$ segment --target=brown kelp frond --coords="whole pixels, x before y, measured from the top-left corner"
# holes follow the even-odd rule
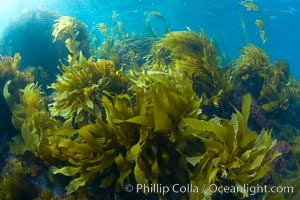
[[[3,94],[6,101],[10,108],[13,115],[12,122],[13,120],[14,125],[17,129],[21,129],[21,126],[24,120],[33,113],[39,110],[41,110],[45,109],[45,105],[41,96],[41,91],[40,87],[33,83],[27,85],[24,89],[20,90],[22,93],[19,104],[16,99],[13,97],[9,91],[9,87],[12,81],[8,81],[5,85],[3,90]]]
[[[244,184],[250,184],[264,177],[271,168],[270,168],[269,164],[280,154],[272,150],[277,141],[272,140],[270,132],[263,130],[258,134],[248,128],[247,123],[250,112],[251,97],[249,94],[244,97],[244,101],[242,107],[242,113],[237,110],[232,116],[231,120],[223,119],[217,117],[208,121],[203,121],[195,119],[191,119],[187,118],[183,120],[187,130],[193,132],[206,144],[207,149],[203,156],[198,157],[198,163],[194,163],[195,167],[191,178],[194,185],[200,186],[200,188],[205,187],[204,193],[198,193],[192,194],[193,199],[201,199],[209,198],[213,195],[205,186],[216,184],[225,185],[229,183],[233,184],[237,186]],[[247,191],[244,191],[242,195],[247,196]]]
[[[193,82],[193,86],[195,91],[204,97],[213,98],[222,92],[221,100],[227,98],[232,86],[229,79],[229,73],[226,73],[220,66],[220,58],[217,50],[213,43],[213,41],[208,39],[208,38],[203,31],[199,34],[190,30],[186,31],[181,31],[171,32],[154,44],[150,56],[150,61],[154,63],[169,65],[171,69],[175,69],[187,75]]]
[[[22,135],[22,139],[17,137],[11,145],[11,152],[17,154],[21,154],[28,150],[35,154],[36,156],[41,158],[47,160],[52,156],[46,152],[49,151],[48,146],[47,136],[49,130],[54,130],[61,124],[52,118],[46,108],[42,94],[41,89],[37,84],[31,83],[26,86],[21,92],[20,102],[15,102],[11,108],[12,114],[12,120],[14,125],[17,129],[21,131]],[[5,96],[9,96],[8,92]]]
[[[121,92],[126,84],[127,79],[123,74],[121,70],[117,71],[113,62],[106,60],[101,60],[93,61],[92,58],[87,59],[81,54],[76,53],[73,57],[69,57],[69,66],[62,64],[62,70],[63,74],[57,76],[57,82],[53,84],[49,87],[55,90],[54,101],[51,105],[50,109],[52,116],[60,116],[67,120],[68,123],[76,123],[77,125],[86,124],[90,121],[91,122],[96,118],[102,118],[101,109],[101,97],[104,90],[112,90],[116,92]]]
[[[52,34],[53,38],[53,42],[62,42],[61,47],[61,49],[63,44],[68,50],[71,54],[75,54],[77,52],[82,51],[85,56],[88,57],[90,56],[89,42],[88,40],[89,34],[86,29],[86,25],[74,18],[67,16],[63,16],[56,20]]]
[[[142,107],[138,108],[143,115],[150,113],[150,115],[159,115],[153,118],[157,123],[171,122],[172,120],[174,121],[168,125],[174,124],[175,125],[180,121],[183,116],[185,117],[190,116],[194,118],[198,116],[200,112],[199,108],[200,106],[200,100],[195,94],[191,85],[192,84],[190,80],[179,73],[169,73],[169,74],[157,71],[157,73],[154,71],[147,71],[146,74],[141,74],[138,79],[134,80],[135,84],[131,88],[136,95],[136,99],[139,103]],[[160,113],[163,109],[168,116],[170,117],[164,116],[165,117],[160,116]],[[153,108],[152,106],[143,107],[145,103],[149,103],[153,104]],[[160,98],[163,101],[158,102]],[[157,127],[158,130],[161,129]],[[167,126],[163,125],[158,126]]]
[[[19,94],[19,89],[20,89],[26,86],[26,84],[30,83],[34,81],[34,77],[30,71],[29,72],[25,71],[22,71],[18,68],[20,68],[21,57],[20,54],[16,53],[13,57],[5,57],[2,59],[0,59],[0,88],[2,92],[2,90],[4,86],[7,81],[11,80],[9,91],[12,95],[14,98],[18,98]]]
[[[275,61],[274,65],[271,64],[267,55],[262,49],[250,44],[243,49],[239,58],[234,61],[234,68],[232,72],[233,81],[237,92],[241,94],[249,92],[254,96],[261,108],[268,116],[272,118],[276,117],[290,119],[295,118],[296,114],[294,110],[298,110],[300,93],[299,82],[294,79],[290,74],[288,63],[287,61]]]
[[[233,62],[234,67],[233,74],[233,80],[238,89],[244,92],[250,92],[256,99],[259,95],[260,91],[267,80],[271,73],[271,66],[269,58],[265,52],[257,46],[249,44],[243,48],[240,52],[240,57]]]
[[[262,109],[271,116],[276,116],[283,113],[288,112],[292,113],[292,111],[297,105],[300,96],[300,92],[299,81],[298,82],[292,77],[291,77],[287,61],[276,61],[272,69],[272,73],[271,75],[263,87],[260,93],[259,99],[259,103],[262,105]]]
[[[182,183],[187,183],[179,176],[187,176],[188,173],[183,150],[188,149],[187,140],[192,139],[180,132],[178,125],[184,117],[189,117],[193,118],[198,117],[199,113],[200,100],[193,91],[191,81],[184,77],[177,77],[170,74],[153,74],[148,76],[144,75],[134,81],[131,90],[135,95],[131,97],[127,94],[120,94],[116,95],[107,92],[102,98],[103,105],[106,112],[106,119],[103,121],[97,120],[95,124],[86,125],[77,130],[71,131],[61,130],[56,132],[54,136],[49,139],[51,144],[56,144],[60,148],[56,150],[57,154],[61,154],[64,158],[68,158],[70,166],[52,167],[52,172],[74,177],[74,179],[67,187],[68,194],[77,191],[79,187],[83,186],[97,175],[103,173],[103,184],[114,184],[117,190],[123,189],[125,181],[132,181],[130,177],[133,175],[134,182],[144,184],[157,183],[162,182],[166,184],[172,184],[166,177],[172,174],[173,178]],[[192,149],[193,153],[203,151],[203,148],[199,149]],[[117,167],[118,173],[114,173]],[[75,137],[71,135],[78,135],[72,140]]]

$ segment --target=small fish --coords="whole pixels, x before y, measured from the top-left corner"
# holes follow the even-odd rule
[[[275,16],[271,16],[273,15],[267,17],[270,19],[275,20],[279,19]]]
[[[163,14],[157,11],[152,11],[148,13],[150,14],[149,15],[153,17],[158,17],[156,18],[163,20],[161,21],[167,22],[166,18],[163,16]]]
[[[250,10],[257,11],[258,11],[258,6],[254,4],[253,0],[244,0],[246,1],[242,1],[241,0],[240,5],[244,6],[247,10],[248,11],[252,11]]]
[[[255,22],[255,23],[259,28],[264,29],[264,24],[262,20],[261,19],[257,19]]]
[[[105,35],[108,35],[108,31],[106,25],[104,23],[100,23],[99,25],[98,23],[98,27],[99,31]]]

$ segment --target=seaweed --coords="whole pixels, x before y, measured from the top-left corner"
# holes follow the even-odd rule
[[[110,32],[105,23],[99,23],[98,26],[98,30],[107,38],[99,45],[101,46],[93,45],[98,47],[95,49],[97,50],[93,51],[93,56],[96,58],[112,60],[116,65],[118,68],[122,67],[119,59],[118,51],[114,48],[115,44],[129,38],[133,37],[127,33],[123,26],[123,23],[118,19],[119,15],[116,11],[112,11],[112,21],[113,25],[110,29]]]
[[[154,63],[167,65],[171,68],[181,72],[193,81],[193,87],[196,92],[206,100],[207,99],[206,104],[212,104],[217,106],[227,99],[232,87],[229,75],[229,71],[225,72],[220,66],[220,62],[218,52],[212,41],[208,39],[208,38],[203,31],[199,34],[190,30],[186,31],[177,31],[168,33],[165,37],[154,43],[149,58]]]
[[[20,100],[15,102],[6,88],[10,85],[8,81],[4,89],[5,93],[5,98],[9,105],[12,112],[12,121],[14,125],[17,130],[21,131],[21,136],[19,135],[16,136],[10,146],[10,149],[13,154],[22,154],[27,151],[31,151],[35,156],[41,159],[49,162],[52,161],[51,156],[47,153],[52,151],[49,149],[47,136],[48,136],[50,130],[55,130],[62,124],[51,117],[47,109],[42,95],[41,88],[37,85],[33,83],[29,84],[21,91],[22,93]]]
[[[256,27],[257,25],[260,29],[260,37],[264,45],[266,42],[267,42],[265,28],[264,22],[260,19],[258,19],[255,21]]]
[[[239,58],[233,62],[234,68],[232,72],[233,81],[235,86],[236,93],[239,94],[250,92],[256,100],[261,109],[266,115],[268,117],[281,122],[287,119],[295,126],[297,126],[297,120],[295,120],[299,106],[299,100],[300,94],[299,81],[296,81],[290,74],[288,62],[285,60],[282,61],[276,60],[274,64],[271,64],[267,55],[263,50],[251,44],[249,44],[242,50]]]
[[[51,170],[54,174],[60,173],[65,175],[74,177],[74,179],[67,187],[68,194],[74,192],[94,178],[96,174],[103,173],[102,184],[114,184],[117,191],[123,190],[125,182],[147,184],[162,183],[171,185],[167,177],[172,175],[175,182],[186,183],[184,176],[189,176],[181,150],[187,149],[187,145],[183,145],[190,139],[180,132],[177,126],[184,117],[197,117],[199,113],[199,109],[200,101],[194,93],[188,79],[182,79],[169,74],[153,74],[139,77],[131,87],[135,94],[134,99],[126,94],[113,95],[108,93],[102,99],[106,112],[106,119],[102,121],[98,119],[95,124],[86,125],[78,130],[74,130],[74,134],[78,132],[78,137],[72,141],[69,139],[59,140],[58,146],[66,150],[62,154],[66,153],[71,166],[59,167],[52,167]],[[83,138],[86,144],[81,144],[76,151],[77,142],[81,142]],[[60,135],[56,133],[50,143],[58,143],[54,139]],[[202,149],[197,149],[198,154]],[[60,131],[61,134],[66,131]],[[114,172],[117,168],[117,174]]]
[[[187,118],[183,120],[185,128],[201,139],[205,144],[207,149],[203,155],[196,157],[190,162],[195,166],[191,178],[191,182],[203,189],[203,193],[199,193],[191,194],[193,199],[209,199],[212,195],[206,186],[213,184],[224,185],[233,184],[231,185],[239,186],[243,184],[250,184],[263,178],[271,170],[270,163],[281,154],[273,150],[276,140],[272,140],[270,131],[262,130],[259,134],[249,129],[247,124],[250,112],[251,98],[249,94],[244,97],[241,113],[236,109],[230,120],[220,118],[216,117],[208,121]],[[247,198],[248,194],[247,191],[242,191],[242,196]]]
[[[271,74],[271,66],[269,58],[265,52],[260,48],[252,44],[249,44],[243,48],[240,52],[240,57],[233,62],[233,70],[232,74],[233,80],[235,86],[241,93],[245,93],[249,92],[257,99],[259,96],[261,91],[267,80]]]
[[[131,76],[131,86],[127,94],[118,94],[106,91],[98,97],[103,107],[103,115],[95,115],[95,120],[82,121],[81,126],[57,121],[45,109],[37,86],[29,85],[25,88],[21,103],[17,109],[12,109],[15,118],[20,120],[22,135],[26,148],[42,159],[52,164],[50,171],[54,174],[61,174],[74,178],[66,187],[67,195],[77,191],[84,186],[99,176],[103,187],[113,186],[117,192],[122,190],[126,183],[153,184],[171,185],[177,183],[184,185],[190,182],[200,186],[226,180],[231,181],[235,184],[250,183],[256,181],[265,176],[270,169],[269,163],[277,157],[278,153],[271,150],[276,142],[271,139],[271,134],[263,130],[260,135],[248,129],[247,123],[250,111],[251,97],[247,95],[242,106],[242,114],[237,110],[230,120],[216,117],[208,121],[198,119],[201,114],[200,106],[201,101],[192,88],[192,81],[178,72],[144,71]],[[200,193],[192,194],[191,198],[205,198]],[[59,101],[61,98],[54,98],[54,102]],[[58,159],[62,162],[52,162]],[[212,194],[204,193],[208,197]],[[91,98],[91,102],[97,101]],[[46,125],[41,121],[47,121]]]
[[[262,89],[258,100],[260,103],[262,108],[268,115],[274,117],[272,118],[278,117],[279,114],[289,118],[295,117],[294,111],[299,107],[298,102],[300,95],[299,81],[297,81],[292,77],[291,77],[287,61],[276,61],[272,69],[272,73],[264,85]]]
[[[48,87],[55,90],[54,101],[50,106],[50,109],[52,116],[56,116],[63,117],[66,121],[66,123],[73,124],[71,123],[77,124],[80,128],[80,126],[89,122],[94,122],[95,117],[101,118],[102,114],[101,113],[101,97],[105,90],[121,93],[126,87],[127,77],[123,74],[122,70],[116,70],[114,63],[112,61],[102,60],[93,61],[92,58],[86,59],[81,53],[77,53],[74,55],[69,57],[69,66],[62,64],[62,75],[57,75],[57,81]]]
[[[0,199],[7,200],[20,200],[25,198],[26,199],[33,199],[36,195],[37,197],[37,192],[33,186],[33,185],[25,181],[29,179],[30,179],[31,171],[30,167],[25,163],[20,160],[20,159],[16,157],[13,157],[8,159],[6,165],[3,169],[4,173],[3,172],[0,176]]]
[[[6,89],[11,93],[12,99],[19,99],[19,90],[29,83],[33,82],[36,79],[30,71],[20,71],[20,66],[21,58],[20,54],[15,54],[14,57],[5,57],[0,60],[0,90],[3,91],[4,88],[7,81],[10,81],[11,85]],[[5,93],[1,92],[0,97],[1,112],[0,117],[0,130],[1,134],[9,134],[3,137],[9,138],[15,135],[15,130],[11,121],[11,112],[9,106],[5,101]]]
[[[11,154],[23,154],[28,150],[49,166],[49,179],[65,183],[66,194],[71,198],[73,194],[79,198],[88,197],[90,192],[103,188],[112,194],[121,195],[126,184],[144,184],[151,187],[155,184],[170,186],[175,184],[184,185],[192,184],[204,189],[202,193],[180,193],[169,194],[175,199],[209,199],[214,196],[204,187],[213,184],[220,186],[237,186],[260,183],[270,172],[273,162],[280,154],[275,149],[276,140],[272,140],[271,131],[263,129],[259,132],[248,122],[251,115],[265,113],[279,133],[292,135],[293,129],[283,132],[289,124],[282,126],[283,119],[276,116],[279,112],[290,117],[296,116],[299,105],[299,83],[290,74],[287,61],[277,61],[272,66],[267,55],[262,49],[250,44],[243,49],[239,58],[233,62],[233,69],[223,69],[217,49],[203,31],[199,34],[191,30],[170,32],[164,37],[158,40],[151,38],[128,38],[114,11],[113,16],[116,27],[110,32],[119,32],[119,35],[110,34],[105,24],[99,24],[99,29],[107,38],[106,46],[101,46],[108,51],[101,55],[113,60],[96,59],[84,55],[81,51],[88,36],[79,30],[84,25],[74,18],[64,17],[57,21],[53,33],[54,41],[63,43],[70,50],[67,61],[62,62],[56,81],[49,85],[49,89],[53,90],[53,95],[47,96],[40,85],[31,81],[14,86],[24,74],[30,78],[32,71],[22,73],[17,70],[20,57],[11,58],[6,61],[11,68],[8,72],[13,71],[3,83],[3,96],[11,111],[13,124],[20,134],[16,136],[10,144]],[[241,102],[241,111],[230,105],[229,100],[246,94]],[[164,198],[164,193],[151,194],[144,190],[140,197]],[[230,198],[247,197],[247,190],[237,194],[231,194]],[[39,198],[52,198],[53,194],[46,191]],[[148,13],[165,21],[161,14],[155,12]],[[153,44],[149,57],[145,57],[145,51]],[[220,194],[216,197],[227,198],[224,194]],[[19,174],[17,168],[11,174]],[[12,86],[19,90],[11,90]]]
[[[68,51],[73,55],[77,52],[81,51],[82,52],[84,56],[88,57],[92,54],[90,54],[89,40],[88,42],[89,37],[89,33],[86,29],[86,25],[81,22],[75,18],[73,18],[68,16],[64,16],[59,18],[55,21],[55,22],[52,34],[53,38],[53,42],[58,42],[57,47],[60,48],[67,48]]]

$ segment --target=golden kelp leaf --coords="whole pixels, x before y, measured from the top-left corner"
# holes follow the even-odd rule
[[[224,144],[217,141],[216,142],[214,138],[210,139],[204,138],[199,138],[203,141],[201,142],[204,142],[207,147],[210,147],[206,150],[209,151],[211,151],[217,154],[221,153],[222,152],[224,148]]]
[[[89,167],[86,168],[87,171],[90,171],[96,174],[97,173],[102,172],[106,169],[110,167],[114,162],[115,160],[114,161],[115,156],[114,155],[116,151],[117,150],[113,149],[111,150],[105,151],[102,155],[97,161],[98,163],[96,165]]]
[[[73,144],[72,140],[60,137],[50,136],[48,139],[50,144],[54,145],[60,148],[70,148],[74,146],[74,142]]]
[[[10,142],[9,145],[10,153],[16,155],[21,155],[25,153],[25,151],[29,150],[25,143],[24,143],[23,139],[21,135],[18,135],[13,138],[12,137],[13,141],[14,142]]]
[[[82,173],[79,177],[72,180],[68,185],[69,186],[66,186],[67,193],[66,194],[68,195],[72,193],[77,191],[79,187],[84,186],[88,180],[91,180],[89,179],[94,178],[94,174],[84,174]]]
[[[238,159],[234,160],[236,161],[231,162],[228,166],[229,170],[230,169],[240,168],[243,164],[244,166],[244,162],[242,160]]]
[[[203,155],[201,156],[191,157],[187,157],[186,160],[195,167],[200,161],[203,157]]]
[[[134,169],[134,173],[135,179],[138,184],[143,184],[148,185],[148,180],[145,174],[144,170],[141,169],[138,163],[136,163]]]
[[[130,151],[127,155],[127,160],[136,162],[135,163],[134,172],[134,176],[137,183],[144,184],[148,185],[148,180],[145,173],[143,169],[140,168],[140,162],[144,162],[140,160],[140,155],[142,152],[142,148],[144,144],[144,142],[148,135],[147,134],[145,131],[142,131],[138,143],[137,143],[131,147]]]
[[[58,174],[58,173],[62,174],[66,176],[74,176],[79,173],[81,172],[81,167],[72,167],[68,166],[60,168],[60,169],[54,166],[51,166],[50,171],[54,174]]]
[[[218,174],[219,168],[217,167],[212,167],[212,171],[211,169],[210,172],[209,172],[207,181],[208,183],[212,183],[216,178],[217,172]]]
[[[249,116],[250,115],[251,103],[251,96],[249,92],[246,96],[245,94],[242,104],[242,112],[244,119],[247,124]]]
[[[217,180],[222,181],[218,178],[226,179],[223,181],[231,181],[236,184],[245,183],[249,184],[265,176],[270,169],[269,165],[278,155],[278,153],[272,151],[276,141],[272,140],[270,132],[263,130],[258,134],[247,127],[247,122],[250,112],[251,96],[247,95],[242,106],[242,113],[235,109],[236,113],[232,114],[231,120],[216,117],[208,122],[204,123],[197,119],[184,119],[185,130],[190,131],[190,129],[204,131],[203,135],[198,137],[205,143],[207,148],[205,152],[194,170],[191,180],[200,185],[208,185],[213,183]],[[196,198],[204,198],[204,194],[203,194]],[[208,199],[213,194],[206,194]],[[213,125],[217,126],[219,128],[212,128]],[[190,132],[195,135],[195,132]]]
[[[150,116],[146,116],[138,115],[140,116],[136,116],[132,118],[126,120],[126,122],[134,123],[140,125],[148,127],[154,127],[154,123],[152,118]]]
[[[261,166],[262,163],[264,159],[265,155],[263,153],[262,155],[258,155],[252,163],[249,168],[249,170],[251,170],[255,169],[260,166]]]
[[[121,122],[133,117],[133,112],[131,103],[131,99],[126,95],[124,98],[122,94],[119,98],[119,96],[111,96],[109,99],[107,96],[103,96],[102,101],[103,105],[105,108],[107,115],[107,120],[110,124],[118,121]]]
[[[152,184],[159,184],[159,180],[160,170],[157,159],[155,159],[155,161],[151,167],[151,178]]]
[[[250,149],[246,151],[241,155],[240,159],[243,160],[248,160],[250,158],[251,154],[253,151],[253,149]]]
[[[97,125],[95,124],[91,124],[89,125],[88,125],[81,127],[78,131],[79,134],[90,146],[96,150],[99,146],[100,145],[96,142],[95,138],[96,137],[91,134],[94,133],[98,133],[96,132],[101,131]]]
[[[217,124],[208,122],[209,121],[200,120],[192,118],[184,118],[183,121],[186,125],[196,130],[201,131],[206,131],[222,133],[222,132],[226,132],[226,128],[223,127]]]
[[[168,99],[164,93],[164,90],[162,90],[159,88],[154,87],[152,90],[152,96],[154,112],[155,129],[155,131],[162,132],[167,131],[171,126],[171,122],[168,116],[167,110],[165,110],[169,107],[169,103]]]
[[[14,109],[16,109],[17,102],[15,100],[12,96],[9,91],[9,86],[11,82],[11,80],[10,80],[6,81],[6,82],[3,88],[3,96],[5,100],[12,112],[14,112]]]
[[[265,176],[271,169],[270,165],[269,167],[269,162],[268,164],[265,164],[261,166],[260,167],[258,171],[254,180],[258,180]]]
[[[119,154],[116,158],[115,156],[115,162],[117,165],[119,170],[120,176],[117,180],[116,189],[118,191],[123,190],[124,188],[124,181],[132,172],[132,167],[131,163],[126,160],[120,152]]]
[[[219,65],[219,56],[217,48],[214,45],[213,41],[208,38],[203,31],[199,34],[190,30],[187,31],[178,31],[170,32],[163,38],[153,44],[150,57],[153,58],[154,67],[162,64],[170,67],[170,69],[184,74],[191,80],[193,80],[193,88],[199,89],[203,95],[207,95],[209,98],[213,96],[218,96],[219,91],[223,91],[222,95],[218,97],[217,105],[225,98],[232,87],[229,77],[226,72],[225,75]]]

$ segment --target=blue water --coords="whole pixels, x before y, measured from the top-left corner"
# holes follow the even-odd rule
[[[247,43],[252,43],[266,50],[272,62],[276,59],[288,59],[293,76],[300,77],[300,36],[300,0],[274,0],[254,1],[260,10],[256,11],[247,11],[245,7],[240,5],[240,1],[226,0],[228,1],[204,0],[201,1],[197,0],[134,0],[127,1],[121,0],[101,0],[97,1],[85,0],[73,1],[69,0],[2,0],[0,3],[0,32],[16,16],[24,12],[33,10],[37,8],[46,8],[54,10],[63,15],[67,15],[75,17],[87,24],[90,30],[100,22],[111,23],[112,10],[116,11],[119,15],[119,20],[122,21],[127,32],[140,32],[145,19],[145,12],[153,11],[157,11],[163,14],[172,30],[185,30],[187,26],[197,32],[203,29],[207,35],[215,40],[221,52],[227,55],[228,60],[232,60],[236,58],[240,49]],[[265,24],[267,42],[264,46],[259,35],[259,29],[255,24],[255,20],[261,18]],[[161,21],[152,21],[159,31],[162,25]],[[242,21],[244,22],[246,28],[242,29]]]
[[[128,32],[140,32],[145,19],[145,12],[154,11],[158,11],[164,15],[171,30],[185,30],[187,26],[197,32],[203,29],[207,35],[215,40],[221,52],[227,55],[228,60],[232,60],[237,58],[239,50],[247,43],[252,43],[266,50],[272,62],[276,59],[288,59],[290,66],[290,70],[295,77],[300,77],[300,38],[300,0],[257,0],[253,2],[259,7],[259,11],[247,11],[245,7],[240,5],[240,1],[236,0],[217,1],[217,0],[146,0],[101,0],[97,1],[85,0],[79,0],[75,1],[67,0],[0,0],[0,32],[4,29],[14,17],[24,12],[40,8],[45,8],[54,10],[63,15],[67,15],[75,17],[87,24],[90,31],[100,22],[111,23],[111,18],[113,9],[119,14],[119,18]],[[259,29],[255,24],[255,20],[261,18],[265,24],[267,43],[263,44],[259,35]],[[158,30],[163,26],[160,20],[153,20],[154,25]],[[242,28],[242,21],[245,25],[245,29]]]

